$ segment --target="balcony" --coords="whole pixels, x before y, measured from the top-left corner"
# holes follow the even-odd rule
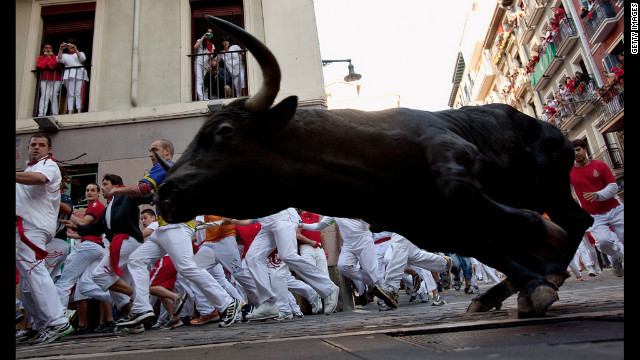
[[[535,27],[543,16],[546,5],[543,0],[526,0],[523,2],[523,6],[525,13],[525,19],[527,24],[531,27]]]
[[[601,95],[594,105],[597,116],[597,119],[594,125],[599,132],[604,134],[604,133],[624,130],[624,88],[618,88],[615,86],[611,86],[607,90],[603,90]]]
[[[573,21],[569,16],[565,16],[560,22],[558,31],[553,40],[553,42],[556,46],[556,56],[561,57],[567,55],[579,38],[575,25]]]
[[[479,70],[478,75],[474,81],[472,89],[472,101],[482,101],[485,97],[490,89],[495,79],[496,75],[496,71],[490,60],[483,56],[483,61]]]
[[[562,58],[557,56],[556,47],[555,43],[550,43],[545,49],[543,54],[540,58],[539,62],[535,66],[533,74],[531,74],[531,84],[534,91],[539,91],[545,87],[550,79],[550,78],[562,64]]]
[[[39,117],[68,114],[74,111],[79,112],[87,112],[88,106],[88,91],[89,87],[87,81],[78,81],[78,86],[80,86],[77,97],[69,93],[69,87],[73,93],[75,86],[75,82],[69,82],[62,80],[63,74],[66,72],[72,76],[75,74],[85,70],[84,66],[68,67],[61,66],[55,70],[42,70],[38,69],[30,71],[36,76],[37,85],[34,99],[33,118]]]
[[[615,10],[610,0],[598,0],[590,12],[590,16],[585,17],[582,21],[587,37],[592,44],[596,44],[601,42],[606,38],[617,23]]]
[[[246,54],[247,50],[240,50],[238,51],[219,51],[214,54],[192,54],[187,56],[194,59],[202,58],[205,70],[202,76],[203,81],[199,82],[196,78],[195,71],[198,69],[194,63],[193,101],[203,101],[216,99],[233,98],[241,97],[247,95],[247,72],[245,64]]]

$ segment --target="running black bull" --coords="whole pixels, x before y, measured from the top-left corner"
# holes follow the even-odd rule
[[[280,70],[276,59],[266,46],[246,31],[221,19],[206,16],[207,20],[233,36],[248,48],[260,65],[264,76],[263,85],[254,96],[237,100],[212,114],[168,173],[154,197],[163,218],[169,222],[187,221],[199,214],[213,214],[237,218],[256,218],[272,214],[290,206],[332,216],[361,218],[379,228],[399,233],[423,249],[472,256],[507,275],[507,279],[472,300],[467,311],[487,311],[501,306],[503,300],[518,292],[518,317],[544,316],[549,306],[558,299],[557,291],[567,276],[566,269],[592,219],[571,197],[569,177],[574,157],[573,146],[555,126],[528,116],[507,105],[495,104],[432,112],[401,108],[370,112],[347,109],[337,110],[297,109],[298,97],[290,96],[272,106],[279,90]],[[541,217],[546,212],[552,221]]]

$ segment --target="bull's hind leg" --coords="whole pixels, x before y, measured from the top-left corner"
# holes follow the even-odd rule
[[[541,263],[555,263],[562,259],[554,251],[558,244],[566,242],[566,232],[554,223],[545,219],[538,213],[514,208],[495,202],[483,193],[480,183],[474,176],[482,165],[478,149],[472,144],[454,135],[443,135],[430,139],[427,154],[428,162],[448,213],[457,214],[465,224],[465,229],[459,229],[463,232],[468,231],[470,236],[479,236],[488,242],[484,245],[503,255],[490,256],[493,261],[485,262],[506,274],[514,291],[524,290],[519,299],[519,309],[523,316],[543,316],[547,308],[557,299],[556,286],[546,281],[541,270]],[[473,306],[472,310],[481,309],[501,303],[500,299],[513,291],[505,284],[495,289],[491,296],[480,300]],[[473,253],[474,248],[469,248],[469,253]],[[485,305],[480,301],[487,301]]]

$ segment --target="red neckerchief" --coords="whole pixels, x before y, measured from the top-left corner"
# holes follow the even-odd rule
[[[39,161],[44,159],[45,162],[48,159],[50,159],[55,162],[56,161],[52,156],[50,153],[49,155],[48,155],[36,160],[37,161],[27,163],[27,166],[32,166],[38,163]]]
[[[129,238],[129,235],[125,234],[116,234],[110,244],[109,249],[110,257],[110,261],[111,267],[117,276],[122,276],[122,270],[118,267],[120,255],[120,251],[123,241]]]
[[[35,252],[35,256],[37,260],[41,260],[45,258],[48,254],[48,252],[40,248],[34,244],[28,239],[24,233],[23,220],[20,216],[16,216],[16,225],[20,239],[30,248]]]

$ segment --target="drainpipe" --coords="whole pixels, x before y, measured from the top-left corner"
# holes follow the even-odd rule
[[[139,62],[138,58],[139,54],[139,18],[140,0],[134,0],[134,16],[133,39],[132,64],[131,87],[131,103],[133,107],[136,107],[138,102],[137,96],[138,90],[138,68]]]

